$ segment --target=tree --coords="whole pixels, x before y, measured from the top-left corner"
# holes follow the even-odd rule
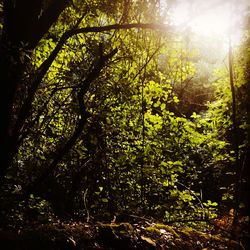
[[[3,25],[0,48],[0,60],[2,89],[0,97],[0,115],[2,119],[0,130],[1,145],[2,149],[0,160],[0,181],[2,187],[4,178],[14,156],[17,152],[19,142],[18,142],[25,120],[30,114],[31,104],[35,94],[38,85],[47,70],[40,68],[32,75],[25,74],[27,69],[30,65],[31,61],[29,59],[33,51],[43,37],[58,18],[61,12],[65,9],[69,2],[63,0],[59,3],[55,1],[27,1],[18,1],[14,3],[13,1],[3,1]]]
[[[89,14],[97,18],[97,6],[101,12],[110,11],[113,16],[107,23],[115,23],[120,17],[122,22],[135,21],[128,17],[126,12],[130,1],[125,1],[122,3],[115,2],[111,5],[96,1],[91,4],[87,2],[83,4],[77,1],[73,6],[68,0],[58,2],[54,1],[38,1],[34,2],[29,0],[15,3],[10,1],[3,1],[3,27],[1,39],[1,72],[1,80],[4,84],[0,99],[1,101],[1,108],[0,112],[2,120],[0,132],[2,149],[0,160],[1,169],[0,173],[1,185],[8,169],[14,157],[18,150],[26,123],[32,112],[32,103],[42,80],[57,56],[68,39],[74,35],[82,33],[97,33],[107,31],[120,29],[143,28],[159,28],[161,25],[141,24],[122,24],[122,23],[103,26],[95,22],[92,23],[98,25],[94,27],[85,27],[77,29],[80,23],[88,24],[88,17],[84,23],[84,17]],[[40,41],[48,39],[49,34],[53,36],[57,42],[56,46],[38,68],[34,68],[32,64],[32,59],[35,55],[35,51]],[[114,55],[116,50],[113,50],[105,55],[103,55],[100,47],[99,53],[96,54],[96,58],[100,57],[99,61],[93,64],[92,73],[89,72],[89,84],[99,73],[108,59]],[[61,19],[61,27],[58,26],[57,34],[48,31],[56,22],[60,14],[64,11],[68,5],[68,12],[70,23],[66,25],[66,20]],[[64,150],[62,150],[58,159],[54,164],[56,165],[62,155],[68,150],[75,139],[71,138],[72,141],[65,144]],[[78,20],[72,17],[70,11],[76,14]],[[80,12],[83,12],[83,16],[78,17]],[[139,6],[135,6],[135,10],[138,10]],[[147,20],[143,16],[142,21]]]
[[[180,218],[205,218],[206,214],[214,216],[214,208],[218,205],[210,200],[221,201],[217,191],[221,185],[220,181],[225,165],[230,164],[230,156],[227,152],[228,144],[222,131],[216,130],[215,121],[219,116],[221,122],[228,121],[215,104],[208,113],[205,106],[201,109],[190,105],[190,100],[204,105],[205,100],[196,99],[207,77],[193,79],[197,65],[192,61],[182,39],[177,43],[171,38],[176,38],[172,28],[163,22],[162,11],[158,1],[100,1],[62,1],[59,7],[53,0],[45,1],[17,3],[4,1],[4,23],[1,40],[1,68],[4,69],[3,80],[7,91],[1,92],[1,116],[5,118],[1,126],[1,140],[0,144],[4,145],[1,155],[1,183],[3,196],[0,200],[7,208],[9,204],[6,195],[21,211],[24,200],[40,205],[49,203],[57,214],[63,216],[67,215],[88,216],[107,213],[111,216],[114,212],[130,209],[136,212],[143,212],[169,220]],[[27,14],[23,20],[14,19],[21,14]],[[195,90],[191,99],[188,90]],[[212,184],[215,192],[208,193]],[[23,33],[21,27],[26,26],[28,30]],[[10,196],[18,194],[19,200]]]
[[[29,169],[31,176],[21,193],[27,196],[46,178],[50,176],[62,159],[70,150],[79,138],[82,133],[83,128],[88,118],[84,101],[85,96],[91,84],[99,77],[102,70],[117,52],[117,45],[112,38],[117,30],[140,29],[166,29],[167,25],[154,24],[156,15],[152,16],[149,11],[153,9],[158,10],[153,0],[143,4],[130,1],[115,1],[111,4],[100,1],[73,2],[65,1],[41,1],[32,2],[27,0],[23,2],[3,1],[3,26],[1,36],[1,60],[0,64],[2,72],[0,81],[4,83],[0,98],[0,114],[3,121],[0,128],[1,143],[2,149],[0,159],[0,176],[1,188],[7,191],[4,185],[5,178],[15,173]],[[81,53],[86,61],[84,64],[87,68],[76,82],[79,86],[61,87],[66,90],[61,96],[59,87],[52,88],[46,84],[54,78],[65,74],[75,62],[65,55],[69,52],[72,44],[84,49]],[[64,130],[60,130],[60,135],[51,129],[57,118],[57,124],[65,117],[61,114],[67,105],[76,112],[76,116],[67,116],[76,119]],[[62,102],[61,111],[59,104],[58,113],[50,114],[52,109],[48,110],[48,106],[62,100],[66,95],[70,96],[71,102]],[[35,135],[42,135],[44,127],[46,131],[45,139],[33,140]],[[47,146],[46,158],[37,145]],[[66,60],[62,71],[58,70],[58,64],[62,63],[62,59]],[[37,166],[34,173],[34,167],[29,165],[32,158]],[[104,35],[91,37],[88,33]],[[36,152],[40,158],[40,163],[34,156]],[[35,150],[27,151],[32,144]],[[79,52],[74,52],[73,57],[79,56]],[[50,134],[56,136],[57,138],[49,138]],[[43,119],[46,112],[50,115]],[[83,60],[76,60],[79,65]],[[46,121],[51,118],[52,124]],[[67,93],[67,89],[75,90]],[[55,86],[60,81],[54,81]],[[41,89],[47,90],[42,94]],[[74,35],[78,39],[71,39]]]

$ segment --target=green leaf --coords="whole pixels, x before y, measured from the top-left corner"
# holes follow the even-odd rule
[[[164,104],[163,102],[160,106],[160,107],[162,111],[165,110],[166,106],[165,102]]]

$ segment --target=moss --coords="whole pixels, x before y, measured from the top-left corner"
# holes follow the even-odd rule
[[[240,245],[236,242],[227,238],[226,238],[219,234],[215,235],[211,235],[211,234],[199,231],[196,230],[196,229],[188,227],[184,227],[180,229],[179,230],[179,231],[182,235],[187,237],[190,239],[194,240],[195,239],[204,242],[210,242],[208,241],[214,242],[217,244],[225,244],[228,246],[236,246]]]
[[[109,233],[110,234],[114,234],[112,235],[116,237],[114,238],[120,238],[126,236],[130,237],[132,233],[133,235],[134,230],[133,226],[129,223],[128,223],[122,222],[124,223],[117,223],[103,224],[99,224],[99,227],[102,232],[105,231]]]
[[[145,229],[145,230],[152,233],[159,234],[160,236],[161,232],[161,231],[153,226],[151,226],[146,228]]]
[[[0,231],[0,245],[10,245],[9,249],[18,250],[31,250],[35,249],[39,250],[48,249],[46,250],[65,249],[94,249],[98,246],[103,249],[156,249],[160,245],[169,249],[198,249],[198,247],[210,249],[241,249],[239,243],[230,239],[226,238],[222,235],[218,234],[214,235],[199,231],[190,227],[173,227],[169,225],[159,224],[147,224],[146,229],[144,228],[145,224],[133,224],[122,222],[124,223],[117,223],[92,225],[81,223],[73,223],[69,224],[63,223],[44,225],[34,228],[30,228],[25,230],[19,234]]]
[[[161,229],[163,229],[175,236],[176,238],[180,238],[180,237],[176,231],[171,226],[162,224],[154,224],[151,226],[146,228],[146,230],[153,233],[162,234],[160,230]]]
[[[155,227],[158,229],[164,229],[172,234],[177,238],[180,238],[179,234],[176,232],[172,226],[161,224],[155,224]]]
[[[185,230],[181,230],[181,234],[187,237],[191,237],[191,236],[190,232]]]
[[[99,224],[100,227],[104,227],[108,228],[108,227],[115,230],[125,230],[131,232],[133,232],[133,226],[129,223],[122,222],[124,223],[119,223],[115,224],[117,223],[103,224]]]

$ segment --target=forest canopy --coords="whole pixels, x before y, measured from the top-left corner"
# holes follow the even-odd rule
[[[1,118],[0,133],[1,152],[0,157],[0,192],[1,226],[13,228],[22,227],[32,222],[49,223],[57,218],[85,221],[109,221],[121,214],[153,218],[166,223],[188,223],[205,226],[208,222],[214,223],[231,211],[232,219],[222,227],[227,230],[235,229],[240,219],[248,223],[249,199],[249,173],[250,69],[249,4],[245,1],[230,1],[216,0],[208,2],[176,0],[159,1],[155,0],[89,1],[20,0],[14,1],[1,0],[0,5],[0,66],[1,70],[0,113]]]

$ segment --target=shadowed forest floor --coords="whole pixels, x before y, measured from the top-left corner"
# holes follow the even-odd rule
[[[224,232],[211,230],[203,231],[186,226],[173,226],[156,223],[146,220],[138,220],[131,223],[126,222],[116,223],[95,223],[97,224],[71,222],[65,223],[59,222],[48,224],[33,226],[24,230],[19,230],[18,232],[4,231],[0,230],[0,245],[6,250],[38,250],[42,249],[51,250],[77,249],[81,250],[102,249],[118,250],[133,249],[149,250],[160,249],[173,249],[193,250],[197,249],[206,250],[229,249],[233,250],[240,249],[250,249],[245,246],[247,239],[234,237],[234,240]]]

